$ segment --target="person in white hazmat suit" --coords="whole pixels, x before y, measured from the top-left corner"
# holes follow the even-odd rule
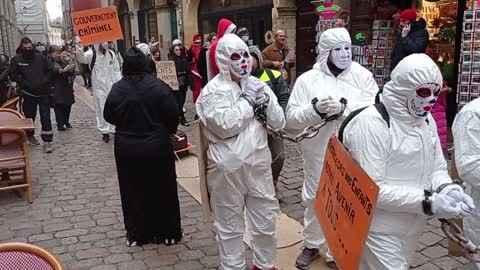
[[[412,54],[401,61],[391,73],[391,80],[384,86],[382,109],[378,109],[377,105],[366,108],[344,125],[343,142],[351,155],[379,187],[378,198],[360,264],[360,270],[407,270],[412,260],[418,240],[423,232],[428,218],[432,216],[439,218],[466,217],[475,207],[472,199],[464,193],[461,186],[454,184],[447,171],[447,165],[443,155],[435,124],[430,112],[440,93],[443,79],[437,65],[426,54]]]
[[[104,120],[103,111],[107,97],[113,85],[122,78],[121,71],[118,60],[114,52],[108,49],[108,42],[104,42],[100,44],[94,44],[94,51],[90,48],[88,51],[84,52],[82,47],[79,44],[79,39],[77,39],[77,47],[76,45],[77,53],[77,58],[80,63],[89,65],[92,73],[91,75],[92,87],[94,98],[95,109],[97,125],[97,129],[101,132],[103,141],[107,143],[110,141],[110,134],[115,132],[115,127]]]
[[[463,180],[467,187],[467,191],[472,197],[476,205],[480,205],[480,98],[477,98],[463,107],[454,120],[453,129],[455,148],[455,156],[456,166],[460,176],[461,180]],[[480,246],[480,209],[478,207],[475,213],[464,219],[464,230],[465,236],[471,240],[475,245]],[[477,268],[480,269],[480,263],[476,263]]]
[[[275,197],[275,191],[272,180],[271,159],[266,130],[254,115],[253,103],[268,103],[266,111],[268,124],[279,129],[284,128],[285,122],[284,114],[273,92],[265,83],[250,75],[253,61],[246,44],[235,34],[226,34],[219,43],[216,52],[216,58],[220,71],[203,89],[196,103],[197,112],[205,131],[205,137],[209,140],[207,179],[215,231],[220,253],[221,269],[230,270],[242,270],[246,268],[243,239],[245,227],[244,214],[245,209],[252,239],[253,261],[254,269],[274,269],[276,253],[275,222],[279,211],[279,204]]]
[[[296,267],[300,269],[308,269],[312,262],[319,254],[319,247],[326,242],[325,237],[318,220],[314,208],[314,203],[322,170],[328,142],[330,137],[348,114],[355,109],[373,104],[378,88],[371,73],[356,62],[352,62],[351,41],[348,31],[344,28],[335,28],[323,32],[320,38],[319,48],[320,50],[318,63],[314,65],[313,69],[303,74],[297,79],[288,104],[286,113],[287,123],[286,128],[290,131],[298,132],[309,126],[324,122],[326,117],[340,113],[341,109],[340,99],[345,98],[348,104],[343,116],[336,120],[330,122],[324,126],[316,137],[302,141],[302,147],[304,163],[304,179],[302,195],[303,201],[306,206],[304,217],[304,248],[296,261]],[[328,251],[326,255],[327,262],[330,266],[335,267],[332,257]]]

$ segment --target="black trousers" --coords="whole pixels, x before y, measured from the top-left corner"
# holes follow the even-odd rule
[[[180,118],[183,119],[185,118],[183,110],[183,107],[185,103],[188,86],[182,86],[178,88],[180,89],[178,90],[174,90],[173,92],[175,95],[179,112],[180,114]]]
[[[58,129],[59,128],[63,127],[68,124],[69,124],[69,120],[72,106],[71,104],[55,104],[54,110],[57,124]]]
[[[41,132],[41,139],[45,142],[51,142],[53,139],[53,132],[51,123],[50,112],[50,107],[51,101],[49,96],[34,97],[24,94],[23,97],[23,101],[22,108],[26,118],[31,118],[35,121],[37,111],[37,107],[39,107],[41,124],[42,131]],[[30,136],[34,134],[33,130],[26,133]]]

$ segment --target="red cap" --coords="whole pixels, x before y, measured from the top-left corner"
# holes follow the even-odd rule
[[[417,17],[416,10],[414,9],[406,9],[400,13],[400,19],[412,21],[416,21]]]
[[[193,42],[201,42],[201,35],[199,34],[195,34],[193,37]]]

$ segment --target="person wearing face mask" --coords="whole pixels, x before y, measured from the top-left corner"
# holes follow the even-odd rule
[[[193,37],[193,42],[189,50],[188,51],[190,66],[192,74],[193,79],[193,83],[191,87],[192,93],[193,102],[195,103],[200,93],[202,86],[202,77],[199,72],[198,65],[201,49],[201,35],[196,33]]]
[[[247,28],[243,27],[238,27],[236,33],[237,37],[238,35],[248,46],[249,36],[249,32]]]
[[[309,126],[322,123],[326,117],[336,115],[341,112],[340,98],[345,98],[348,102],[345,112],[340,118],[329,123],[321,129],[318,135],[313,138],[302,141],[302,146],[304,161],[304,180],[302,194],[303,201],[306,206],[304,217],[304,248],[296,261],[296,268],[301,269],[308,269],[314,259],[319,256],[319,247],[327,242],[318,220],[314,208],[314,203],[323,166],[327,145],[330,137],[334,132],[348,113],[358,108],[373,104],[378,88],[371,73],[356,62],[352,62],[351,41],[348,31],[344,28],[335,28],[324,31],[320,37],[319,50],[319,58],[313,69],[301,75],[297,80],[290,96],[286,112],[287,124],[286,128],[297,133]],[[327,263],[334,268],[333,257],[328,251],[326,255]]]
[[[18,83],[23,94],[23,112],[26,118],[31,118],[35,120],[37,109],[39,107],[42,130],[41,133],[41,138],[44,143],[43,148],[45,153],[49,153],[53,151],[51,144],[53,137],[53,133],[50,116],[51,94],[49,86],[49,81],[54,72],[53,65],[49,62],[45,56],[34,50],[32,42],[28,37],[23,37],[18,48],[19,54],[13,57],[10,64],[9,72],[9,76],[11,80]],[[40,145],[34,136],[34,131],[27,131],[27,137],[31,145]]]
[[[275,224],[279,208],[278,202],[275,198],[275,194],[270,165],[272,160],[268,146],[268,138],[266,130],[254,115],[253,107],[256,103],[267,104],[266,114],[267,122],[276,129],[282,129],[285,124],[284,114],[273,92],[264,82],[250,75],[252,64],[252,58],[245,43],[235,34],[226,34],[217,45],[216,56],[220,74],[213,78],[202,91],[196,103],[196,107],[209,147],[207,154],[208,158],[207,181],[215,229],[220,252],[221,270],[244,270],[246,266],[244,251],[243,235],[245,230],[245,210],[252,239],[253,260],[254,270],[274,269],[276,253]]]
[[[455,118],[452,129],[454,137],[455,153],[455,160],[457,169],[461,179],[467,186],[467,190],[477,205],[480,205],[480,98],[477,98],[462,108]],[[471,216],[467,217],[463,221],[465,236],[469,238],[476,246],[480,246],[480,208],[476,208],[476,211]],[[476,262],[475,269],[480,269],[480,262]]]
[[[209,80],[213,79],[218,73],[219,75],[219,69],[216,60],[216,48],[218,43],[224,35],[231,33],[235,33],[236,27],[236,25],[228,19],[222,18],[218,23],[216,40],[211,45],[210,49],[207,53],[208,59],[207,61],[208,75]]]
[[[449,175],[434,121],[430,113],[442,88],[442,76],[436,64],[426,54],[413,54],[401,61],[391,74],[391,80],[384,86],[383,102],[357,111],[355,117],[345,122],[339,132],[339,137],[353,158],[379,186],[378,200],[360,263],[359,270],[407,270],[411,264],[418,240],[423,233],[429,216],[443,219],[468,217],[475,208],[472,198],[464,193],[463,188],[453,182]]]
[[[76,40],[77,52],[77,57],[80,63],[86,64],[90,65],[91,73],[92,88],[95,100],[95,109],[97,125],[97,129],[102,133],[102,140],[107,144],[110,140],[110,134],[115,132],[115,127],[104,120],[103,111],[106,99],[114,83],[118,81],[122,78],[120,65],[114,52],[108,49],[108,42],[104,42],[100,44],[96,44],[86,52],[84,52],[83,48],[79,45],[80,41],[77,36]]]

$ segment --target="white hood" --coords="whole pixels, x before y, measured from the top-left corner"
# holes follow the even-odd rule
[[[325,31],[321,34],[319,45],[318,44],[319,52],[318,63],[314,65],[314,69],[318,69],[328,74],[332,74],[331,73],[327,65],[327,62],[330,52],[335,45],[341,42],[347,42],[351,44],[351,40],[349,32],[344,28],[332,28],[334,29],[329,29]]]
[[[248,48],[246,44],[239,37],[234,34],[225,34],[220,40],[216,49],[216,61],[221,75],[224,80],[231,81],[230,65],[231,61],[230,58],[233,52],[240,49],[244,50],[248,52]],[[247,79],[242,79],[243,81]]]
[[[408,110],[407,105],[407,99],[415,89],[424,84],[429,83],[436,83],[442,85],[442,75],[437,66],[430,57],[425,54],[413,54],[404,58],[391,73],[391,80],[385,84],[383,91],[383,102],[390,116],[401,122],[410,123],[426,120],[423,118],[418,118],[411,115]]]

